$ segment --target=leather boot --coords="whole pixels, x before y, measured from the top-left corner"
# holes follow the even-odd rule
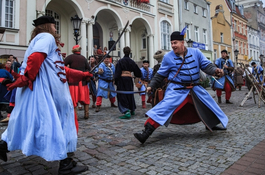
[[[95,112],[99,112],[100,110],[100,106],[97,106]]]
[[[226,100],[226,104],[234,104],[228,100]]]
[[[93,102],[92,108],[96,108],[95,102]]]
[[[221,98],[222,97],[218,97],[218,103],[221,104],[222,103]]]
[[[58,173],[59,175],[66,174],[78,174],[82,172],[84,172],[88,170],[88,167],[86,166],[78,166],[76,162],[71,158],[67,158],[65,159],[60,161],[59,167],[59,171]]]
[[[118,107],[113,103],[111,103],[111,107]]]
[[[78,114],[77,110],[78,112],[78,107],[75,107],[74,110],[77,117],[77,121],[78,119]]]
[[[142,133],[134,133],[135,138],[143,144],[149,137],[153,132],[155,129],[150,123],[147,123],[145,126],[145,131],[144,129]]]
[[[142,108],[146,108],[146,104],[145,101],[142,101]]]
[[[7,147],[7,143],[5,141],[1,140],[0,143],[0,159],[6,162],[7,160],[7,154],[5,153],[9,152]]]
[[[84,118],[87,119],[89,118],[89,105],[84,105]]]

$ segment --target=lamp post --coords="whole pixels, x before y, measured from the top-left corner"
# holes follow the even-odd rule
[[[234,49],[234,53],[236,58],[236,65],[237,63],[239,51],[237,49],[235,51]]]
[[[190,39],[187,41],[188,47],[192,47],[193,45],[193,41]]]
[[[71,20],[73,25],[74,33],[73,33],[75,37],[74,39],[76,42],[76,46],[78,44],[79,38],[77,38],[81,35],[79,33],[81,22],[83,18],[79,18],[78,15],[73,16],[75,17],[71,17]]]

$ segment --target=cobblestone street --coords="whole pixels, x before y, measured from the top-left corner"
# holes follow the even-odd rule
[[[74,160],[81,164],[89,166],[89,171],[82,174],[104,175],[151,174],[149,175],[183,174],[191,175],[194,174],[211,175],[221,174],[259,143],[265,139],[265,126],[264,104],[259,108],[254,102],[253,98],[246,101],[244,107],[238,107],[248,90],[244,86],[241,91],[236,91],[232,93],[231,101],[235,104],[225,104],[224,93],[221,98],[223,102],[220,106],[227,115],[229,119],[228,128],[226,131],[219,131],[209,132],[201,122],[193,125],[187,125],[183,126],[170,124],[169,127],[160,126],[142,146],[134,137],[133,133],[142,131],[146,119],[144,113],[152,107],[149,103],[146,110],[141,108],[139,94],[135,95],[137,103],[136,115],[128,120],[122,120],[118,118],[120,115],[118,108],[111,108],[108,100],[104,99],[102,108],[100,112],[96,113],[94,108],[90,108],[90,118],[87,120],[83,119],[83,110],[79,110],[79,129],[77,150],[73,156]],[[58,170],[58,162],[48,162],[38,157],[34,156],[26,157],[19,150],[8,153],[8,162],[0,161],[0,174],[57,174]],[[216,93],[210,89],[207,91],[214,97]],[[1,133],[5,130],[6,126],[0,126]],[[265,174],[264,171],[256,174]],[[265,167],[265,160],[262,165]],[[214,98],[217,102],[217,97]]]

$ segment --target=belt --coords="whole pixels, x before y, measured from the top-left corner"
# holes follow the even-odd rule
[[[124,77],[132,77],[131,72],[129,71],[122,71],[122,72],[121,76]]]
[[[178,84],[184,86],[180,88],[174,88],[174,90],[189,89],[191,89],[195,86],[202,85],[199,83],[181,83],[173,81],[170,81],[170,83]]]
[[[98,78],[107,82],[113,82],[113,80],[108,80],[100,78]]]

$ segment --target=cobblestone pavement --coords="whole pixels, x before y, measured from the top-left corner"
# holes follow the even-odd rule
[[[209,132],[201,122],[193,125],[169,125],[169,127],[159,127],[146,142],[143,146],[134,138],[133,133],[140,132],[146,119],[143,114],[152,107],[148,104],[146,109],[141,109],[139,95],[136,95],[137,106],[136,115],[128,120],[122,120],[118,118],[121,115],[117,108],[111,108],[108,100],[103,100],[103,106],[100,112],[96,113],[94,109],[90,108],[90,117],[88,120],[82,119],[83,111],[79,111],[80,120],[79,123],[79,135],[77,149],[73,157],[79,164],[88,165],[90,170],[82,174],[104,175],[107,174],[123,175],[131,174],[135,175],[142,174],[158,175],[173,174],[185,174],[189,175],[196,174],[220,174],[232,165],[256,145],[265,139],[265,125],[264,104],[259,108],[254,103],[253,99],[247,100],[243,108],[239,106],[247,90],[244,86],[241,91],[236,91],[232,93],[231,101],[235,104],[228,104],[222,103],[220,106],[229,118],[228,131],[219,131]],[[47,162],[39,157],[33,156],[26,157],[19,151],[11,151],[8,155],[9,162],[4,162],[0,161],[0,174],[57,174],[58,168],[58,161],[54,162]],[[215,92],[209,89],[208,92],[215,97]],[[0,131],[3,132],[6,126],[1,126]],[[221,99],[224,101],[224,94]]]

